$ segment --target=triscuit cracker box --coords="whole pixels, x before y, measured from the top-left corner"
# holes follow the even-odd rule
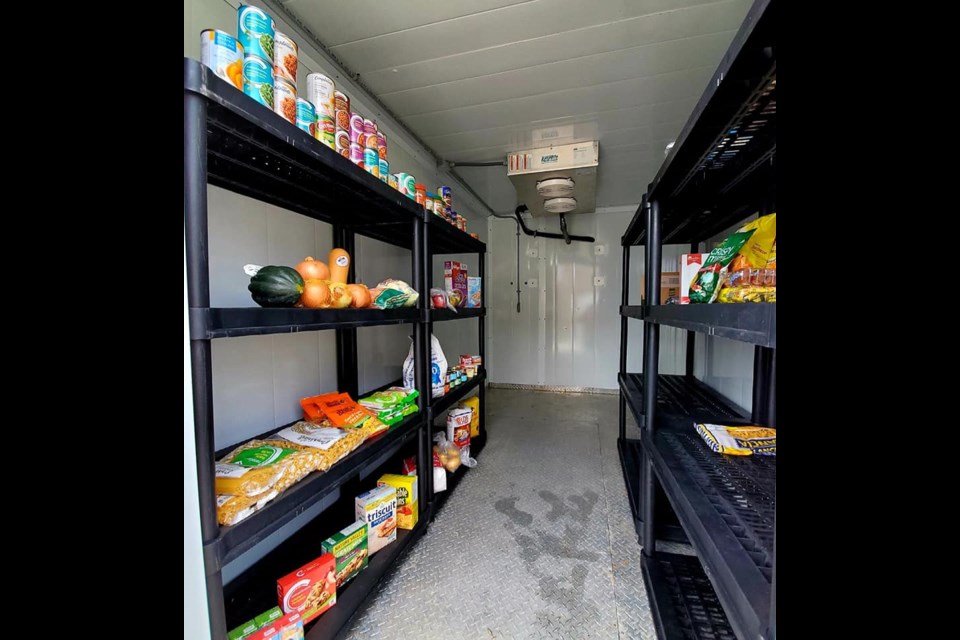
[[[409,530],[414,528],[418,521],[418,480],[416,475],[384,474],[378,481],[378,486],[390,486],[396,488],[397,502],[397,527]]]
[[[368,553],[367,526],[365,521],[358,521],[330,537],[321,544],[324,552],[333,554],[336,562],[336,574],[338,590],[368,565]]]
[[[380,486],[357,496],[355,500],[356,518],[365,522],[367,526],[368,542],[368,552],[372,555],[389,544],[396,540],[397,518],[396,519],[397,494],[396,489],[391,486]]]

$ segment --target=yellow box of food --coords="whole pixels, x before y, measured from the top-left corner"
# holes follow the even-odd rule
[[[390,486],[396,490],[397,502],[397,527],[405,529],[413,529],[418,521],[418,480],[416,475],[384,474],[378,481],[378,486]]]

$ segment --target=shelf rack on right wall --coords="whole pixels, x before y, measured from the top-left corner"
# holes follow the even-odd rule
[[[660,638],[776,639],[776,456],[728,456],[711,451],[694,430],[695,422],[776,426],[776,303],[660,305],[661,251],[663,244],[687,244],[697,254],[701,244],[749,216],[776,212],[776,0],[756,0],[622,237],[623,257],[618,448],[639,543],[643,545],[642,568],[656,630]],[[754,344],[753,399],[749,414],[694,376],[694,352],[698,333]],[[686,370],[684,375],[659,375],[659,326],[670,326],[687,330]],[[629,304],[630,247],[644,245],[646,303]],[[630,318],[643,320],[643,374],[627,372],[628,330]],[[664,539],[690,542],[697,557],[657,551],[657,542]],[[625,412],[629,409],[640,428],[640,439],[627,438]]]

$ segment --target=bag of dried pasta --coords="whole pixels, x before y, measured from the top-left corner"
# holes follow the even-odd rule
[[[765,456],[776,456],[776,429],[758,426],[728,426],[702,423],[698,423],[694,428],[711,450],[719,453],[738,456],[758,455]]]

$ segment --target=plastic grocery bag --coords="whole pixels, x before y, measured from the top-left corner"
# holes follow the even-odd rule
[[[438,397],[444,395],[444,375],[447,370],[447,362],[439,342],[435,336],[431,334],[431,381],[432,397]],[[414,387],[415,370],[414,347],[411,339],[411,345],[403,365],[403,385],[408,388]]]

